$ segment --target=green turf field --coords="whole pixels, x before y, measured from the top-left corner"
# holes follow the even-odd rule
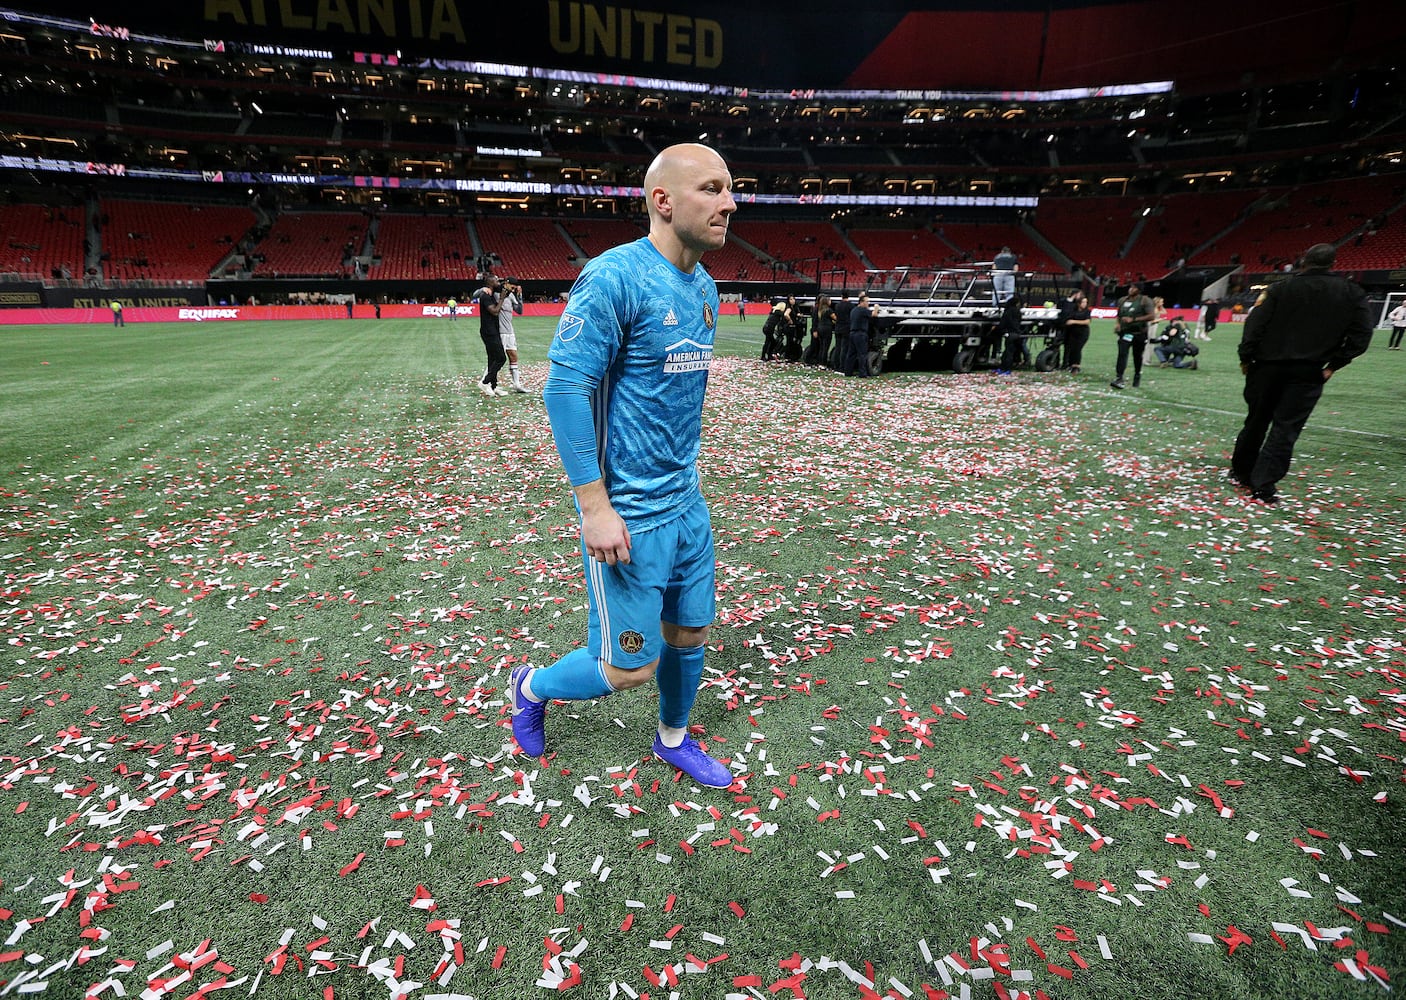
[[[549,710],[547,760],[513,756],[504,700],[511,665],[549,662],[585,638],[585,604],[572,508],[539,400],[551,321],[517,322],[531,395],[486,399],[473,389],[483,358],[475,323],[461,320],[18,328],[0,332],[0,636],[5,641],[0,681],[0,995],[296,998],[761,997],[1341,998],[1382,996],[1406,974],[1406,516],[1406,452],[1397,417],[1406,356],[1377,345],[1330,383],[1274,509],[1246,503],[1223,474],[1241,412],[1234,327],[1222,325],[1195,372],[1151,369],[1140,390],[1113,391],[1111,324],[1096,322],[1083,375],[902,373],[865,381],[757,360],[762,319],[724,316],[711,380],[701,467],[717,533],[719,605],[694,723],[740,778],[729,793],[695,788],[648,755],[656,708],[651,688]]]

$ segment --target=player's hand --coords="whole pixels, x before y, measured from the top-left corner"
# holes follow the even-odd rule
[[[628,529],[613,507],[606,505],[603,509],[584,512],[582,522],[582,541],[589,557],[610,566],[620,563],[629,563],[631,543]]]
[[[1332,376],[1334,374],[1334,370],[1330,368],[1323,368],[1323,381],[1325,382],[1329,380]]]

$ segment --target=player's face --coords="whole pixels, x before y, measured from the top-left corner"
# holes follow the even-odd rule
[[[725,245],[729,220],[736,207],[731,191],[732,181],[731,174],[719,156],[697,156],[682,169],[673,201],[673,226],[681,241],[686,247],[699,252],[718,249]]]

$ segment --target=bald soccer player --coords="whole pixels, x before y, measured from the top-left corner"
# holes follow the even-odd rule
[[[702,412],[719,306],[716,284],[699,263],[704,253],[724,246],[734,203],[731,174],[721,156],[702,144],[680,144],[664,149],[649,166],[643,183],[651,227],[647,237],[611,249],[590,261],[574,284],[548,354],[551,364],[544,397],[555,442],[578,505],[589,606],[588,642],[547,667],[518,666],[511,674],[514,737],[527,755],[543,755],[546,702],[553,700],[590,700],[655,681],[659,692],[659,722],[652,752],[703,786],[726,789],[734,779],[727,766],[709,755],[688,733],[688,719],[702,675],[707,634],[715,613],[714,552],[710,519],[696,467],[701,443]]]

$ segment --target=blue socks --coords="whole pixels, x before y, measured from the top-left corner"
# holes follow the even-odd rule
[[[583,647],[571,651],[549,667],[535,668],[524,686],[532,697],[538,700],[589,700],[605,696],[614,690],[606,679],[598,658]]]
[[[659,694],[659,714],[661,730],[674,730],[670,735],[679,735],[686,729],[688,717],[696,700],[704,666],[706,649],[704,645],[682,648],[664,643],[656,671],[656,678]],[[535,700],[588,700],[602,697],[613,692],[599,660],[583,647],[570,652],[551,666],[534,669],[523,686],[524,694]]]
[[[705,661],[705,645],[683,648],[664,643],[656,673],[656,678],[659,694],[659,714],[661,726],[673,729],[685,729],[692,706],[696,699]]]

